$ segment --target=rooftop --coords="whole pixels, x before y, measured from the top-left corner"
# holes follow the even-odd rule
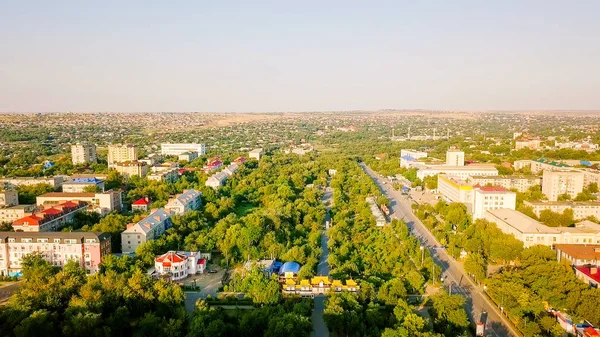
[[[75,198],[79,198],[94,197],[96,193],[78,193],[58,192],[48,192],[50,193],[46,193],[39,196],[37,197],[44,197],[49,198],[54,197]]]
[[[508,224],[512,227],[523,233],[544,233],[559,234],[559,231],[555,228],[549,227],[534,219],[522,213],[515,210],[503,208],[502,209],[488,210],[487,212],[499,220],[504,222]]]
[[[590,267],[578,266],[574,268],[576,269],[583,274],[587,276],[595,281],[600,283],[600,273],[598,272],[598,268]]]
[[[499,186],[482,186],[484,187],[479,187],[479,190],[486,192],[506,192],[515,193],[513,192],[512,192],[503,187]]]
[[[102,180],[95,178],[86,178],[80,177],[82,178],[73,178],[69,181],[65,182],[65,184],[88,184],[92,183],[97,184],[103,182]]]
[[[595,245],[573,244],[556,244],[555,248],[576,259],[589,260],[600,260],[600,245]]]

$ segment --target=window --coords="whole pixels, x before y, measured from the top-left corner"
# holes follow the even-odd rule
[[[46,238],[41,238],[36,240],[38,241],[36,242],[43,243],[47,243],[48,241],[48,239]]]
[[[15,241],[15,239],[13,238],[9,238],[8,242],[14,243]]]
[[[25,238],[21,239],[21,242],[26,243],[31,243],[32,241],[32,239],[30,238]]]
[[[54,239],[54,243],[60,243],[60,239]]]

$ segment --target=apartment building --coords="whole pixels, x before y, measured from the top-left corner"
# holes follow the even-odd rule
[[[137,223],[131,223],[127,225],[127,229],[121,233],[121,249],[123,253],[134,253],[138,246],[147,241],[153,240],[163,234],[171,225],[170,219],[171,213],[162,208],[160,209],[154,210],[146,217]]]
[[[185,152],[197,152],[198,155],[201,156],[206,154],[206,144],[186,143],[178,143],[174,144],[164,143],[161,146],[161,155],[170,155],[177,156]]]
[[[376,226],[381,227],[385,226],[387,223],[385,216],[379,207],[375,198],[373,197],[367,197],[366,200],[369,205],[370,209],[372,213],[375,218]]]
[[[235,163],[231,163],[230,165],[226,166],[226,168],[221,172],[223,172],[229,176],[231,176],[236,172],[238,171],[239,167],[239,165]]]
[[[13,190],[3,190],[5,191],[0,191],[0,208],[4,207],[8,207],[18,205],[18,192]]]
[[[254,149],[249,152],[249,158],[252,159],[260,160],[263,154],[263,149],[261,148],[256,148],[258,149]]]
[[[81,144],[79,143],[71,146],[72,161],[73,165],[88,163],[96,163],[97,161],[96,146],[93,144]]]
[[[194,151],[187,151],[189,152],[185,152],[178,155],[178,160],[181,161],[190,162],[198,158],[198,153]]]
[[[175,197],[170,199],[165,207],[165,210],[174,214],[183,214],[187,212],[193,210],[197,210],[201,208],[202,202],[201,198],[203,193],[192,189],[188,190],[184,190],[184,192],[175,196]]]
[[[108,157],[107,159],[109,166],[116,163],[120,162],[133,161],[138,161],[138,153],[137,149],[134,145],[130,144],[117,144],[115,145],[108,145]]]
[[[557,201],[560,194],[568,194],[571,198],[575,198],[578,193],[582,192],[584,185],[584,176],[583,172],[570,170],[570,171],[543,170],[542,191],[550,201]]]
[[[123,207],[122,202],[122,196],[120,191],[109,190],[104,192],[94,193],[82,193],[50,192],[36,197],[36,204],[45,207],[51,207],[54,205],[70,201],[81,201],[88,204],[88,210],[97,212],[104,216],[109,213],[115,211],[121,211]]]
[[[499,186],[503,187],[507,189],[514,189],[520,192],[526,192],[532,187],[537,185],[541,185],[542,180],[540,177],[530,176],[469,176],[468,182],[473,185],[485,186],[489,185],[494,186]]]
[[[155,258],[155,272],[161,276],[167,276],[172,281],[182,280],[191,275],[199,274],[204,272],[206,268],[206,259],[203,258],[203,254],[199,252],[184,252],[168,251],[168,252]]]
[[[486,186],[474,188],[473,205],[473,220],[484,218],[486,211],[498,209],[508,209],[515,210],[516,206],[516,193],[499,186],[493,186],[491,187]]]
[[[0,178],[0,187],[7,189],[14,189],[20,186],[31,186],[41,184],[47,184],[51,186],[56,190],[62,187],[62,185],[65,180],[65,176],[54,176],[52,177],[16,177],[10,178],[6,177],[4,178]]]
[[[126,162],[121,162],[114,164],[113,168],[118,172],[124,177],[127,178],[132,176],[136,176],[145,177],[149,170],[148,164],[146,162],[136,161],[124,161]]]
[[[464,151],[448,150],[446,154],[446,166],[464,166],[465,158]]]
[[[85,202],[79,201],[80,202],[67,201],[42,210],[40,211],[16,220],[12,224],[12,226],[15,231],[31,232],[41,232],[58,231],[63,227],[73,222],[74,218],[76,212],[85,210],[89,207]]]
[[[223,186],[228,176],[225,172],[219,172],[209,177],[205,183],[205,186],[212,187],[213,189],[217,189],[222,186]]]
[[[526,140],[517,140],[515,143],[515,149],[517,150],[524,149],[528,149],[535,150],[540,149],[542,142],[540,139],[528,139]]]
[[[560,201],[544,201],[534,202],[524,201],[524,205],[531,207],[538,218],[543,210],[549,210],[556,213],[562,213],[569,208],[573,211],[574,219],[584,219],[590,216],[594,216],[595,218],[600,219],[600,203],[596,202],[586,202]]]
[[[400,163],[401,167],[405,168],[409,168],[420,159],[425,158],[429,157],[428,156],[427,152],[418,151],[414,150],[406,149],[402,149],[400,153]]]
[[[33,214],[36,209],[36,205],[13,205],[15,206],[0,207],[0,223],[11,223],[19,219]]]
[[[94,187],[100,191],[104,191],[105,184],[104,181],[96,178],[72,178],[72,179],[62,184],[62,188],[63,192],[68,193],[81,193],[85,192],[89,188]]]
[[[518,160],[514,162],[513,167],[516,170],[520,170],[526,168],[530,168],[531,172],[535,174],[545,170],[566,170],[570,169],[569,165],[560,162],[539,160],[536,161],[532,160]]]
[[[177,181],[179,178],[179,174],[177,169],[169,169],[171,170],[162,171],[149,174],[145,177],[149,180],[158,181],[168,182],[171,183]]]
[[[467,206],[468,210],[472,210],[473,198],[473,187],[467,183],[459,177],[441,174],[438,177],[438,191],[446,202],[456,202],[463,203]]]
[[[437,174],[445,174],[450,176],[454,176],[464,180],[469,177],[476,176],[493,176],[498,175],[498,171],[494,165],[480,164],[471,164],[464,166],[451,166],[441,165],[429,166],[425,168],[421,169],[417,172],[417,177],[422,180],[428,176],[433,176]]]
[[[600,244],[600,225],[589,221],[583,221],[576,224],[575,227],[549,227],[524,214],[512,209],[497,209],[495,210],[488,210],[485,215],[485,219],[496,224],[503,233],[512,235],[517,239],[523,242],[525,248],[537,245],[544,245],[552,247],[557,244]]]
[[[21,274],[22,268],[22,259],[33,252],[40,253],[43,258],[55,266],[62,267],[70,261],[75,261],[91,275],[97,272],[103,257],[111,253],[111,241],[110,234],[106,233],[82,232],[0,232],[0,275],[4,276],[8,275],[17,276]]]

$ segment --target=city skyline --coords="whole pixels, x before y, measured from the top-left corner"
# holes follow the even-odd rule
[[[600,87],[600,69],[594,62],[600,54],[596,33],[600,27],[594,16],[600,8],[600,4],[590,1],[568,4],[557,1],[510,1],[492,4],[469,1],[446,3],[439,1],[418,4],[379,2],[367,5],[356,2],[306,2],[301,5],[227,2],[178,5],[155,2],[112,2],[92,3],[34,1],[5,5],[0,18],[0,38],[7,52],[0,54],[0,112],[188,111],[211,112],[284,112],[401,109],[452,110],[596,110],[600,108],[600,99],[593,89]]]

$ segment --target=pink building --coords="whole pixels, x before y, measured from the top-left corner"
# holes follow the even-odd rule
[[[56,231],[65,226],[73,222],[75,213],[88,208],[88,204],[82,201],[69,201],[54,205],[41,211],[33,213],[33,214],[14,221],[12,226],[15,231],[32,232],[41,232]]]
[[[106,233],[82,232],[0,232],[0,275],[18,275],[22,269],[22,259],[29,254],[38,253],[53,265],[61,267],[70,261],[76,261],[91,274],[97,272],[103,256],[111,253],[111,243],[110,234]]]

